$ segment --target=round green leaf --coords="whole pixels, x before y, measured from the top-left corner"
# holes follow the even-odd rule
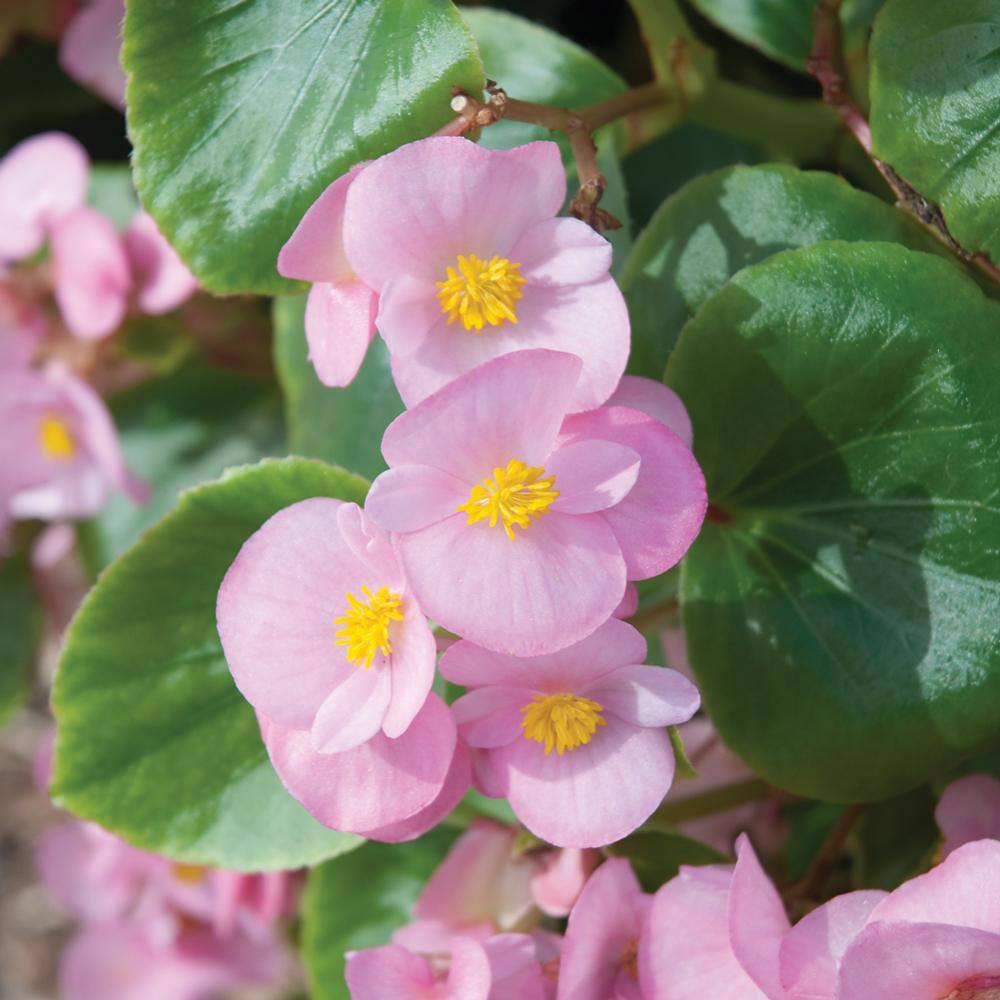
[[[0,724],[20,705],[27,694],[39,633],[40,615],[31,582],[30,568],[26,556],[22,554],[0,560]]]
[[[1000,263],[1000,109],[1000,6],[993,0],[890,0],[876,20],[871,49],[871,126],[874,152],[926,198],[939,206],[952,234],[967,251],[981,251]]]
[[[284,395],[289,447],[293,453],[318,458],[355,470],[372,479],[386,468],[380,448],[383,433],[387,425],[402,412],[403,406],[392,379],[387,348],[379,336],[373,340],[358,374],[349,386],[342,388],[325,387],[319,380],[309,360],[304,328],[305,296],[279,298],[274,304],[274,342],[275,362]]]
[[[416,841],[395,845],[367,842],[349,857],[332,859],[311,872],[303,900],[302,955],[310,983],[310,996],[315,1000],[351,1000],[344,980],[345,951],[390,944],[393,932],[411,921],[411,910],[426,882],[456,838],[456,831],[439,826]]]
[[[253,712],[232,681],[215,628],[216,595],[223,576],[245,540],[275,511],[310,496],[331,496],[362,503],[367,485],[358,477],[316,461],[297,458],[267,461],[230,472],[220,480],[183,493],[177,508],[101,575],[70,627],[54,690],[53,705],[58,726],[53,795],[59,805],[97,822],[140,847],[186,861],[244,870],[296,868],[351,849],[360,839],[322,827],[284,791],[267,758]]]
[[[681,865],[703,865],[725,863],[732,860],[709,845],[675,832],[641,830],[609,846],[606,850],[611,856],[628,858],[645,892],[654,892],[677,874]]]
[[[855,189],[833,174],[800,170],[789,166],[769,164],[723,169],[690,182],[662,205],[640,236],[622,272],[621,283],[629,305],[632,328],[631,372],[659,378],[681,329],[701,305],[736,272],[779,251],[827,240],[897,241],[917,249],[939,251],[938,243],[905,215],[868,194]]]
[[[475,43],[450,0],[326,0],[322,3],[291,3],[286,0],[201,0],[194,9],[188,0],[129,0],[125,23],[122,62],[130,76],[127,94],[129,133],[134,145],[135,178],[143,202],[203,285],[214,292],[276,292],[295,288],[275,271],[277,254],[308,207],[329,183],[351,166],[433,132],[454,115],[449,106],[452,84],[478,92],[484,79]]]
[[[872,800],[903,791],[997,739],[1000,728],[1000,524],[994,456],[1000,451],[999,310],[953,263],[894,245],[830,243],[784,253],[738,273],[686,326],[667,369],[667,380],[689,406],[712,505],[706,525],[682,566],[681,601],[691,660],[712,718],[726,742],[767,781],[804,795],[836,801]]]

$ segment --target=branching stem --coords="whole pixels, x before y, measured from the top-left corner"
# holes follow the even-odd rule
[[[855,804],[844,809],[837,821],[824,840],[803,878],[788,891],[788,901],[807,901],[818,898],[826,883],[831,869],[841,853],[846,839],[863,812],[863,806]]]

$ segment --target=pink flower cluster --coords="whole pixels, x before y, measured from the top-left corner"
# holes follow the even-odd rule
[[[281,273],[313,281],[306,319],[311,355],[322,380],[341,385],[353,377],[376,327],[389,345],[395,381],[409,408],[386,429],[381,448],[389,468],[372,483],[364,509],[326,497],[307,500],[275,513],[244,545],[219,588],[218,630],[234,680],[256,711],[272,762],[285,785],[323,824],[386,841],[412,838],[444,818],[473,783],[486,795],[505,798],[533,834],[561,847],[590,848],[622,838],[648,819],[671,785],[675,763],[666,727],[689,720],[700,704],[695,686],[674,671],[645,664],[646,644],[637,630],[614,616],[634,612],[634,581],[659,575],[680,561],[699,529],[706,510],[705,482],[692,454],[690,422],[678,397],[657,382],[621,376],[629,347],[628,317],[620,291],[608,272],[611,253],[606,241],[577,220],[554,217],[565,197],[565,176],[556,144],[536,143],[507,152],[489,152],[461,138],[430,138],[401,148],[334,181],[306,215],[278,258]],[[460,638],[441,657],[440,674],[467,692],[449,707],[433,690],[438,646],[427,618]]]

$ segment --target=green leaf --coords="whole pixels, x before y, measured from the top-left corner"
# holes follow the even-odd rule
[[[120,231],[124,230],[139,208],[138,199],[133,186],[130,169],[124,164],[96,164],[91,168],[87,202],[111,220]]]
[[[1000,210],[1000,7],[994,0],[941,3],[936,0],[889,0],[876,22],[871,47],[871,126],[874,153],[893,167],[919,193],[940,207],[951,233],[966,250],[982,252],[1000,263],[1000,230],[996,223]]]
[[[277,396],[267,384],[193,363],[172,374],[143,384],[117,397],[111,406],[128,467],[153,488],[149,503],[138,505],[121,496],[115,496],[96,518],[83,527],[82,538],[88,562],[96,571],[109,563],[135,542],[143,532],[173,508],[182,490],[218,476],[228,467],[254,462],[269,454],[284,452],[284,433]]]
[[[368,842],[348,857],[331,860],[312,871],[303,900],[302,954],[310,984],[310,996],[315,1000],[349,1000],[350,995],[344,980],[345,951],[390,944],[393,932],[411,920],[411,910],[427,880],[448,851],[458,832],[440,826],[412,842],[395,845]]]
[[[706,525],[682,566],[681,600],[690,658],[709,712],[725,742],[767,781],[803,795],[834,801],[867,801],[903,792],[995,740],[1000,727],[1000,525],[993,456],[1000,447],[999,308],[950,262],[889,244],[829,243],[781,254],[737,274],[686,326],[668,367],[667,381],[688,403],[695,428],[695,449],[708,481],[711,505]]]
[[[0,723],[4,722],[26,697],[39,634],[40,613],[35,599],[27,556],[23,554],[0,560]]]
[[[487,77],[496,81],[511,97],[577,110],[620,93],[626,89],[626,83],[594,55],[560,35],[528,20],[503,11],[474,7],[461,10],[479,44]],[[623,229],[605,233],[615,249],[616,264],[627,253],[631,242],[627,197],[617,155],[623,134],[620,128],[610,127],[597,132],[598,164],[610,183],[601,204],[623,223]],[[482,130],[479,143],[489,148],[506,149],[535,140],[550,139],[558,142],[569,171],[570,198],[573,193],[575,170],[568,141],[565,136],[528,123],[503,120]]]
[[[681,865],[704,865],[731,862],[731,858],[727,857],[709,845],[675,832],[642,830],[604,849],[613,856],[628,858],[645,892],[654,892],[677,874]]]
[[[347,388],[329,388],[320,382],[309,360],[304,328],[305,296],[279,298],[274,305],[274,340],[275,362],[284,395],[289,447],[293,453],[320,458],[355,470],[372,479],[386,468],[381,452],[381,439],[386,426],[404,409],[392,379],[387,348],[380,336],[373,339],[359,373]]]
[[[454,116],[449,106],[452,84],[474,92],[482,87],[482,71],[475,44],[450,0],[327,0],[321,3],[290,3],[285,0],[202,0],[194,10],[188,0],[130,0],[126,13],[122,59],[130,78],[127,94],[129,133],[133,143],[136,183],[143,202],[204,287],[215,292],[277,292],[295,288],[275,271],[277,254],[309,206],[333,180],[355,164],[432,133]]]
[[[942,838],[933,814],[938,799],[924,786],[883,803],[870,807],[862,813],[853,837],[854,885],[860,888],[892,890],[906,880],[931,867],[935,851]]]
[[[727,168],[692,181],[663,204],[638,239],[621,275],[621,284],[629,305],[632,327],[631,373],[659,378],[681,329],[702,304],[736,272],[779,251],[831,239],[897,241],[917,249],[938,251],[938,243],[905,215],[868,194],[856,190],[830,173],[801,171],[789,166],[771,164]]]
[[[294,458],[234,470],[220,480],[185,492],[176,508],[101,576],[70,627],[54,690],[53,705],[58,726],[53,795],[58,804],[109,829],[142,848],[187,861],[243,870],[295,868],[350,850],[360,839],[321,827],[284,791],[267,759],[253,711],[233,684],[216,631],[215,608],[218,586],[244,541],[275,511],[311,496],[332,496],[363,503],[365,480],[317,461]]]

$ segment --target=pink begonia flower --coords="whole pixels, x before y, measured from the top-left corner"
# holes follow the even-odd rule
[[[257,711],[282,728],[309,731],[312,750],[325,755],[355,749],[380,733],[393,739],[404,734],[426,701],[433,681],[436,653],[432,632],[401,570],[389,540],[356,504],[317,496],[276,512],[245,542],[221,584],[217,604],[218,632],[236,685]]]
[[[89,173],[89,160],[82,146],[68,135],[56,132],[48,132],[27,139],[18,144],[0,160],[0,265],[29,257],[40,250],[55,223],[82,205],[86,195]]]
[[[345,973],[352,1000],[497,1000],[543,1000],[544,990],[542,973],[531,937],[520,934],[502,934],[480,941],[465,937],[456,937],[450,943],[444,965],[441,954],[425,957],[396,944],[347,953]]]
[[[115,331],[125,317],[132,286],[132,277],[123,242],[111,221],[93,208],[83,206],[60,218],[53,226],[51,234],[52,268],[55,298],[67,327],[82,340],[99,340]]]
[[[621,839],[646,821],[673,782],[674,756],[665,727],[688,720],[699,707],[698,691],[689,681],[670,669],[644,665],[646,642],[635,628],[613,617],[587,638],[557,653],[525,658],[492,652],[462,640],[442,656],[440,670],[448,680],[471,689],[452,705],[463,742],[480,750],[491,776],[483,794],[506,796],[518,819],[538,837],[560,847],[598,847]]]
[[[942,860],[963,844],[982,839],[1000,840],[1000,781],[988,774],[971,774],[952,782],[941,795],[935,810],[937,824],[944,837],[941,853]]]
[[[467,791],[470,783],[469,754],[457,740],[455,723],[448,707],[432,693],[404,733],[393,740],[381,732],[354,749],[332,754],[316,752],[309,731],[284,728],[258,713],[262,737],[276,771],[287,790],[320,822],[339,831],[357,833],[371,839],[395,842],[415,838],[441,821]]]
[[[565,173],[557,145],[540,141],[507,151],[488,150],[460,137],[431,137],[404,146],[337,179],[307,214],[278,259],[281,274],[319,283],[322,304],[311,302],[306,322],[312,357],[321,378],[329,384],[346,384],[357,370],[370,339],[372,311],[377,297],[376,325],[389,347],[395,380],[404,401],[410,407],[466,371],[492,358],[525,348],[546,347],[574,353],[582,359],[582,373],[571,394],[570,412],[602,404],[615,388],[626,364],[629,342],[628,314],[620,291],[610,275],[611,245],[578,219],[556,218],[566,195]]]
[[[0,278],[0,372],[29,365],[45,335],[47,326],[44,313],[38,305],[25,299],[12,284]]]
[[[90,0],[74,17],[67,27],[60,44],[59,62],[64,72],[85,87],[96,93],[115,107],[124,108],[126,78],[120,63],[121,31],[125,10],[125,0]]]
[[[0,537],[7,520],[38,518],[49,520],[75,519],[92,516],[105,504],[114,490],[121,490],[140,503],[149,495],[145,487],[126,470],[111,416],[102,401],[89,386],[56,362],[40,370],[26,368],[0,372],[0,425],[5,430],[0,437]]]
[[[838,1000],[871,1000],[875,997],[900,998],[907,1000],[994,1000],[1000,993],[1000,841],[983,840],[959,846],[940,865],[894,890],[872,910],[868,922],[846,950],[840,968]]]
[[[608,406],[622,406],[637,410],[655,418],[676,433],[690,448],[693,443],[693,433],[691,421],[685,406],[677,394],[660,382],[639,376],[624,375],[621,379],[615,391],[607,401]]]
[[[677,563],[697,535],[706,509],[705,481],[691,452],[679,437],[654,418],[624,407],[606,407],[566,418],[582,367],[579,358],[561,352],[535,350],[510,353],[468,372],[389,424],[381,448],[390,468],[375,480],[365,505],[373,521],[392,533],[409,583],[426,613],[446,628],[482,646],[522,656],[551,652],[587,636],[609,617],[624,597],[626,580],[657,575]]]
[[[564,848],[557,851],[546,852],[540,859],[541,868],[531,879],[531,890],[536,904],[547,916],[562,917],[569,914],[593,871],[601,863],[602,857],[600,851],[589,849]]]
[[[137,304],[144,314],[158,315],[169,312],[183,303],[198,287],[197,281],[184,264],[175,250],[160,232],[151,216],[141,209],[134,215],[124,235],[124,244],[134,280]]]
[[[639,984],[638,955],[651,898],[642,891],[628,861],[620,858],[606,860],[590,878],[569,917],[559,967],[558,1000],[641,1000],[645,995]]]

